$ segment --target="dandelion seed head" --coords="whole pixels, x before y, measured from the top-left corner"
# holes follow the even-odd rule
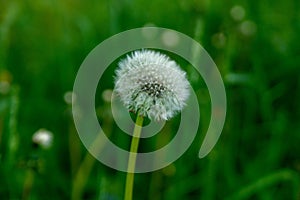
[[[170,119],[172,117],[178,112],[182,110],[189,95],[189,83],[186,77],[186,73],[180,69],[180,67],[172,60],[167,56],[157,52],[149,50],[134,51],[130,56],[128,54],[127,58],[119,62],[119,66],[116,71],[115,86],[115,91],[120,97],[126,107],[130,110],[137,112],[141,115],[146,116],[157,121]]]

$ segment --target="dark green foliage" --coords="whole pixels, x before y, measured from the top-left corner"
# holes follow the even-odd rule
[[[299,43],[300,25],[300,0],[274,1],[247,1],[161,0],[144,1],[140,0],[84,1],[10,1],[0,0],[0,199],[71,199],[81,199],[122,199],[124,194],[125,174],[106,167],[88,155],[78,136],[72,120],[71,105],[64,101],[64,95],[72,89],[76,74],[83,60],[94,47],[107,38],[122,31],[150,24],[179,31],[195,39],[208,51],[220,70],[226,87],[228,105],[227,118],[222,135],[213,151],[203,159],[198,159],[198,152],[208,126],[210,117],[210,99],[206,86],[201,77],[185,60],[173,54],[167,53],[187,71],[189,80],[197,94],[201,111],[201,120],[198,134],[192,145],[184,155],[170,166],[155,172],[135,175],[134,199],[162,199],[166,200],[183,199],[253,199],[263,200],[276,199],[300,199],[300,193],[300,47]],[[105,132],[115,144],[124,149],[129,150],[130,137],[119,129],[113,120],[109,103],[103,97],[103,91],[113,88],[113,78],[117,60],[106,71],[97,90],[96,99],[96,110],[101,124]],[[153,151],[167,144],[173,138],[181,118],[177,116],[165,125],[163,133],[148,139],[141,139],[141,152]],[[32,143],[32,135],[41,128],[45,128],[54,133],[53,144],[49,149],[44,149]],[[242,20],[234,20],[230,12],[235,4],[244,7],[245,15]],[[80,188],[74,193],[72,188]]]

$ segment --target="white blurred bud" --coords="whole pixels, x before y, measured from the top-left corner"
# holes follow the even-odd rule
[[[156,37],[158,32],[156,31],[158,30],[154,29],[151,31],[147,31],[150,29],[142,29],[142,35],[147,39],[152,39]],[[145,27],[156,27],[156,25],[152,23],[148,23],[143,26]]]
[[[245,10],[242,6],[238,5],[236,5],[232,7],[230,11],[230,14],[233,19],[237,21],[241,21],[245,16]]]
[[[72,104],[72,100],[75,100],[76,99],[76,95],[71,91],[69,91],[65,93],[64,96],[64,101],[68,104]]]
[[[7,94],[9,92],[10,88],[10,86],[11,86],[9,82],[5,81],[0,81],[0,93],[3,94]]]
[[[173,32],[169,31],[165,31],[162,35],[162,42],[167,46],[172,47],[176,46],[179,42],[179,38],[178,35]]]
[[[105,102],[111,102],[112,94],[112,90],[110,89],[106,89],[108,90],[104,90],[102,94],[102,97]]]
[[[213,35],[211,41],[212,39],[212,44],[217,48],[222,48],[226,45],[226,41],[227,39],[225,35],[223,34],[225,33],[219,32],[221,33],[217,33]]]
[[[245,21],[241,24],[240,29],[241,33],[245,35],[246,36],[250,36],[255,34],[256,32],[256,28],[257,30],[256,24],[252,21],[249,20]]]
[[[44,129],[40,129],[34,133],[32,137],[32,141],[37,144],[43,148],[47,149],[48,148],[52,145],[53,137],[53,133],[48,130]]]

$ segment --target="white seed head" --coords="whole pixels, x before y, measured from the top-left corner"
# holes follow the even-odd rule
[[[37,131],[33,134],[32,139],[33,142],[39,145],[43,148],[48,148],[52,145],[53,137],[53,133],[45,129],[41,129]]]
[[[137,112],[142,116],[146,116],[157,121],[170,119],[172,117],[178,112],[182,110],[189,95],[189,83],[186,77],[186,73],[180,69],[178,65],[167,56],[157,52],[149,50],[143,50],[139,51],[135,51],[125,59],[120,61],[118,69],[116,70],[115,85],[115,91],[120,97],[126,107],[130,110]]]

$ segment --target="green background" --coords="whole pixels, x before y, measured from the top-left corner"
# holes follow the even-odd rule
[[[93,48],[110,36],[129,29],[151,25],[173,29],[194,38],[204,47],[216,63],[223,78],[227,94],[227,116],[223,132],[216,146],[210,154],[203,159],[198,159],[197,155],[210,119],[210,99],[206,86],[201,77],[182,59],[170,54],[187,72],[188,78],[197,94],[201,111],[201,121],[197,137],[186,153],[170,166],[155,172],[135,175],[134,199],[260,199],[300,199],[300,107],[300,47],[299,43],[300,25],[300,0],[278,1],[265,0],[257,1],[161,0],[144,1],[140,0],[84,1],[74,0],[12,1],[0,0],[0,199],[107,199],[114,200],[123,199],[126,174],[109,168],[94,160],[86,151],[79,139],[73,123],[70,104],[64,100],[65,94],[72,89],[76,73],[84,59]],[[103,98],[113,87],[114,70],[117,65],[118,59],[105,73],[101,80],[104,86],[99,87],[96,97],[96,107],[100,124],[116,145],[129,150],[130,136],[121,132],[114,122],[110,110],[110,103]],[[169,121],[162,134],[140,142],[140,151],[150,151],[163,146],[169,142],[178,126],[179,116]],[[32,135],[41,128],[49,129],[53,134],[52,147],[45,149],[32,142]]]

